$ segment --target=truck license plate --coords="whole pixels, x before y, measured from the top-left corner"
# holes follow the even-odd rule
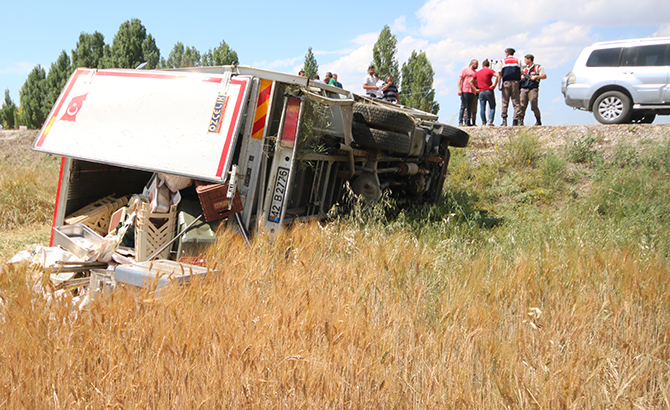
[[[271,222],[278,223],[280,222],[287,186],[288,183],[289,169],[282,167],[278,167],[276,179],[274,186],[268,220]]]

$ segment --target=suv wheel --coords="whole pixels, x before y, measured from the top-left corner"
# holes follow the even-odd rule
[[[604,93],[597,98],[593,107],[594,116],[599,123],[606,124],[621,124],[629,121],[631,114],[631,103],[628,97],[624,94],[618,91],[609,91]]]

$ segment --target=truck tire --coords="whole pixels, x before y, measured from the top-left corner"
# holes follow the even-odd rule
[[[371,127],[384,130],[400,132],[411,132],[414,128],[415,124],[412,118],[404,113],[381,107],[370,104],[364,104],[358,103],[353,105],[353,116],[354,120],[366,124]]]
[[[411,139],[409,135],[389,131],[370,128],[365,124],[353,121],[352,131],[354,140],[360,147],[372,148],[404,155],[408,155],[411,149]]]
[[[461,129],[445,124],[439,124],[439,126],[435,126],[434,129],[442,138],[440,139],[448,141],[449,146],[457,147],[461,148],[466,147],[469,141],[469,134]]]

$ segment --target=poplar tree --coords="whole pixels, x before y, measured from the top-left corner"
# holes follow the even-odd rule
[[[36,65],[28,76],[27,80],[21,88],[20,93],[20,103],[21,111],[20,122],[32,129],[37,129],[41,127],[46,117],[44,111],[46,96],[44,83],[46,78],[45,70],[40,65]]]
[[[157,68],[160,60],[160,51],[156,44],[155,40],[151,34],[148,34],[146,38],[142,43],[142,50],[144,62],[148,63],[143,68],[149,69],[153,69]]]
[[[402,83],[400,97],[400,103],[407,106],[425,111],[430,113],[437,114],[439,110],[439,105],[435,100],[435,91],[432,87],[434,74],[430,61],[428,60],[424,51],[417,52],[414,50],[409,58],[402,66]]]
[[[396,36],[392,34],[389,26],[385,25],[380,34],[373,48],[373,60],[371,64],[375,66],[375,70],[380,79],[385,80],[388,75],[392,75],[396,83],[400,81],[399,74],[399,64],[396,57],[397,51],[397,40]]]
[[[312,47],[309,47],[307,52],[305,56],[304,65],[303,69],[307,78],[312,79],[317,75],[319,70],[319,66],[317,61],[312,50]]]
[[[49,113],[51,109],[64,87],[73,70],[70,63],[70,59],[66,52],[62,51],[56,62],[51,64],[50,68],[44,83],[44,92],[46,93],[44,102],[45,118]]]
[[[151,35],[147,36],[146,29],[139,19],[132,19],[121,24],[111,46],[105,47],[105,55],[103,59],[103,64],[104,68],[136,68],[142,63],[147,63],[148,68],[155,68],[158,63],[160,56],[159,50],[156,46],[155,41]]]
[[[72,65],[75,69],[80,67],[91,68],[101,68],[104,55],[105,45],[104,36],[97,31],[92,34],[86,33],[81,33],[75,47],[72,51]]]
[[[0,122],[5,129],[14,129],[16,126],[15,118],[17,111],[16,105],[11,98],[10,95],[9,89],[5,89],[4,102],[0,111]]]
[[[220,45],[216,49],[211,49],[202,55],[202,66],[238,65],[239,63],[238,54],[231,48],[229,46],[225,41],[221,41]]]
[[[165,68],[195,67],[200,66],[201,55],[196,48],[188,46],[185,47],[182,42],[177,42],[170,53],[167,60],[161,60],[160,67]]]

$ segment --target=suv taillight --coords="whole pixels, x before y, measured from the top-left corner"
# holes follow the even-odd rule
[[[575,75],[571,70],[566,76],[567,79],[566,84],[568,86],[575,83],[576,81],[576,77]]]

